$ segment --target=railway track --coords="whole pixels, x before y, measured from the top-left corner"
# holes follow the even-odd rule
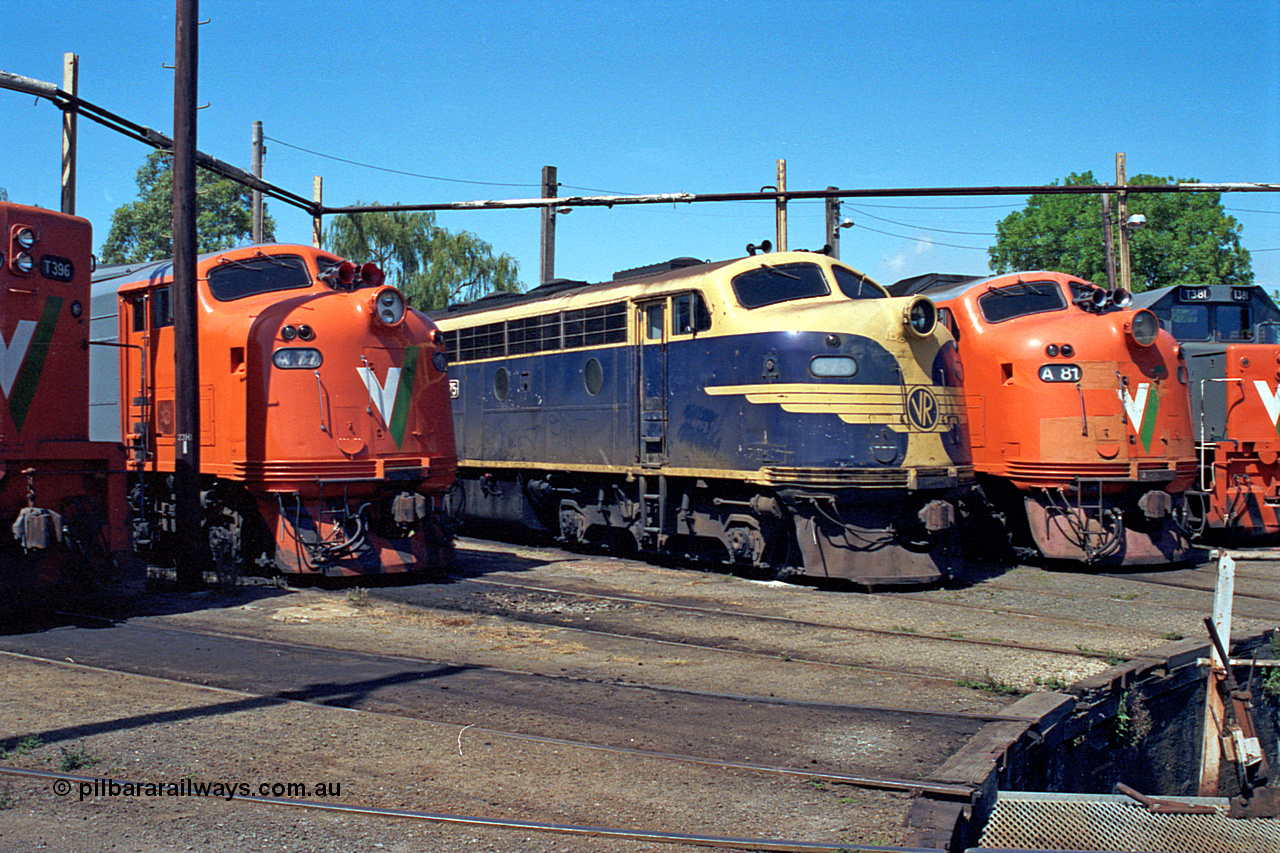
[[[737,578],[539,551],[532,557],[489,554],[446,582],[333,590],[251,587],[199,597],[172,595],[113,620],[92,616],[0,638],[0,648],[41,692],[46,682],[40,669],[84,667],[79,683],[111,684],[109,691],[180,696],[173,709],[77,718],[10,731],[43,735],[52,750],[78,743],[153,742],[212,743],[219,761],[273,766],[337,756],[353,767],[361,750],[380,750],[346,778],[369,780],[359,796],[336,812],[351,820],[443,820],[433,837],[452,847],[469,814],[498,833],[561,832],[564,849],[620,852],[630,845],[716,846],[716,839],[735,840],[742,849],[816,850],[893,845],[914,791],[964,800],[969,791],[928,778],[971,736],[1013,700],[963,677],[991,665],[991,688],[1006,680],[1002,660],[1033,673],[1052,665],[1106,668],[1114,649],[1130,659],[1166,639],[1112,617],[1129,603],[1121,596],[1106,613],[1086,604],[1104,598],[1109,577],[1063,575],[997,577],[971,588],[871,595],[764,586]],[[1195,606],[1164,594],[1167,611],[1190,621]],[[223,725],[249,717],[229,755]],[[213,688],[223,695],[193,700],[191,692]],[[845,844],[785,840],[839,837]],[[63,720],[55,698],[44,713]],[[79,686],[54,695],[85,695]]]
[[[319,802],[272,796],[247,795],[235,797],[239,802],[385,819],[389,818],[431,822],[457,827],[488,828],[584,838],[616,840],[626,842],[646,842],[707,848],[728,848],[745,851],[776,851],[780,853],[840,853],[849,849],[846,845],[774,838],[745,838],[704,835],[649,829],[557,824],[542,822],[508,820],[413,810],[370,807],[333,802]],[[80,775],[23,768],[0,766],[0,774],[37,779],[57,785],[92,785],[96,779]],[[859,853],[913,853],[905,848],[858,845]],[[920,849],[917,853],[937,853]]]
[[[743,769],[757,767],[853,784],[852,779],[881,780],[881,786],[904,791],[925,783],[855,765],[842,766],[829,755],[815,755],[803,736],[787,739],[781,732],[874,728],[878,737],[893,737],[904,727],[944,743],[960,743],[984,723],[1001,717],[996,714],[798,700],[775,696],[732,695],[713,691],[597,680],[387,654],[374,654],[266,640],[250,636],[135,623],[121,623],[89,629],[65,628],[31,635],[0,637],[0,653],[233,691],[257,701],[295,701],[401,718],[511,738]],[[763,765],[755,752],[763,741],[782,762]],[[704,721],[722,720],[726,727],[708,737]],[[700,756],[679,751],[678,745],[697,743],[704,750]],[[55,732],[51,740],[75,739],[78,732]],[[941,762],[944,753],[936,750],[924,763]],[[572,736],[583,731],[597,732],[590,740]],[[507,721],[499,725],[476,725],[477,720]]]

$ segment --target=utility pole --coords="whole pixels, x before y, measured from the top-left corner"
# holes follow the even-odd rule
[[[62,178],[62,190],[61,209],[63,213],[74,215],[76,206],[77,119],[77,107],[70,105],[63,110]],[[78,55],[67,52],[64,56],[63,81],[62,90],[75,97],[78,92]]]
[[[825,199],[825,212],[826,234],[825,244],[830,247],[831,258],[840,259],[840,198],[832,196]],[[827,190],[834,191],[839,188],[828,185]]]
[[[542,210],[541,223],[541,248],[540,283],[544,284],[554,279],[556,211],[552,206],[544,206]],[[557,170],[556,166],[544,166],[542,172],[542,198],[558,198]]]
[[[261,179],[263,174],[263,156],[264,152],[263,137],[263,127],[261,121],[253,121],[252,126],[252,135],[251,168],[253,176]],[[260,190],[254,189],[251,196],[252,200],[252,243],[257,244],[263,243],[263,197]]]
[[[198,308],[196,294],[196,173],[198,29],[198,0],[176,0],[173,171],[173,272],[172,295],[174,314],[175,369],[175,462],[174,487],[179,559],[175,570],[179,589],[192,589],[202,585],[205,568],[212,562],[201,529],[200,482],[200,414],[198,356]]]
[[[1104,192],[1101,197],[1104,232],[1105,264],[1107,280],[1107,287],[1109,291],[1114,291],[1116,287],[1116,271],[1113,230],[1113,222],[1111,214],[1111,201],[1110,194]]]
[[[1120,272],[1121,286],[1127,292],[1132,293],[1129,242],[1129,236],[1127,204],[1127,193],[1122,189],[1117,193],[1118,199],[1118,218],[1120,225]],[[1125,154],[1123,152],[1115,154],[1116,168],[1116,185],[1123,188],[1127,182],[1125,158]]]
[[[787,207],[786,198],[784,194],[786,189],[786,163],[785,159],[778,159],[777,164],[777,183],[776,187],[778,194],[776,205],[777,235],[777,251],[782,252],[788,251],[787,234]]]
[[[322,176],[313,176],[313,198],[317,209],[321,209],[323,197],[323,181]],[[313,246],[317,248],[321,247],[322,241],[322,216],[318,214],[313,217]]]

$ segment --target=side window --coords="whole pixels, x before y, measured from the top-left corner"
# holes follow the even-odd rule
[[[700,293],[692,292],[677,295],[672,298],[673,326],[673,334],[688,334],[709,329],[711,325],[710,314]]]
[[[131,324],[133,332],[144,332],[146,328],[146,297],[143,293],[130,297],[129,301],[131,314]]]
[[[949,308],[937,307],[938,317],[938,322],[948,329],[956,341],[960,341],[960,330],[952,312]]]
[[[645,307],[645,323],[646,329],[645,336],[647,340],[656,340],[660,341],[663,337],[664,307],[661,303],[650,305]]]
[[[173,310],[171,298],[171,291],[169,287],[162,287],[151,291],[151,325],[153,329],[174,325]]]

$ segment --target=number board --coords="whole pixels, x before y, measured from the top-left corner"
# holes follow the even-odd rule
[[[71,282],[74,276],[74,266],[72,260],[53,255],[43,255],[40,260],[40,272],[43,277],[53,280],[65,282]]]
[[[1083,376],[1080,367],[1074,364],[1055,364],[1043,364],[1039,369],[1039,377],[1042,382],[1079,382]]]
[[[1233,287],[1231,291],[1231,297],[1233,301],[1240,302],[1250,302],[1251,293],[1248,288],[1237,288]]]
[[[1180,297],[1181,301],[1208,301],[1211,297],[1210,287],[1187,287],[1185,286],[1180,288]]]

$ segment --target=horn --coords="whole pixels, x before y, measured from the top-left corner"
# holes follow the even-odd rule
[[[758,246],[754,244],[748,244],[746,248],[748,254],[754,256],[758,250],[763,253],[768,253],[772,251],[772,244],[768,239],[764,239]]]
[[[1110,295],[1111,302],[1117,306],[1123,308],[1131,304],[1132,300],[1131,294],[1122,287],[1117,287]]]

